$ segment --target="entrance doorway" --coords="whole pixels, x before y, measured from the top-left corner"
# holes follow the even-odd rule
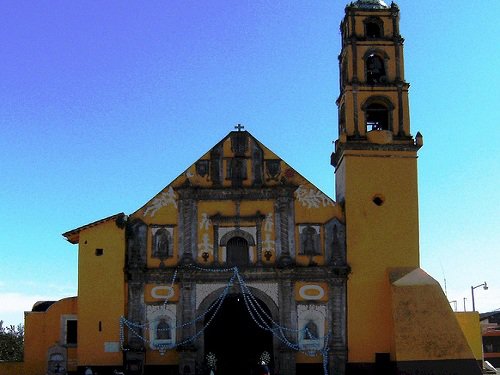
[[[255,373],[262,353],[266,351],[271,359],[270,367],[273,366],[272,360],[273,356],[273,338],[272,333],[260,328],[252,319],[241,294],[233,294],[227,296],[219,310],[204,333],[205,356],[210,352],[214,353],[217,359],[217,375],[251,375]],[[258,300],[259,304],[269,317],[271,315],[269,309],[264,303]],[[213,317],[209,314],[205,319],[205,324]]]

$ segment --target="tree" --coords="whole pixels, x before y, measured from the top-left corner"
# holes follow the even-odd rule
[[[3,325],[4,321],[0,320],[0,360],[9,361],[22,361],[23,359],[24,349],[23,345],[24,337],[24,328],[22,324],[20,324],[17,326],[11,325],[5,328]]]

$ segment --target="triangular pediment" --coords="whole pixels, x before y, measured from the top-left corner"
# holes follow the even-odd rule
[[[227,199],[235,199],[243,193],[245,197],[276,196],[279,189],[293,190],[296,200],[306,208],[335,207],[335,202],[312,184],[292,167],[254,137],[248,131],[232,131],[190,166],[169,184],[132,215],[143,218],[152,218],[159,214],[168,215],[169,208],[173,210],[178,210],[178,202],[182,197],[184,191],[196,192],[196,196],[206,199],[215,198],[223,196]]]

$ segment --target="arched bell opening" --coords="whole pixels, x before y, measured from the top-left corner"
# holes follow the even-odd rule
[[[374,96],[376,97],[371,97],[366,101],[362,107],[365,117],[365,132],[368,132],[376,130],[381,130],[392,131],[392,112],[394,109],[394,107],[390,100],[384,97],[380,96]]]

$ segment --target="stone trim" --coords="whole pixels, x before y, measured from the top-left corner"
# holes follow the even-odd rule
[[[272,200],[282,196],[293,196],[293,192],[298,187],[294,185],[284,185],[286,186],[281,186],[266,188],[261,188],[249,187],[233,189],[234,188],[218,188],[196,189],[189,187],[180,187],[175,190],[179,196],[179,200],[185,199],[202,200],[232,200],[236,201],[251,200]]]

